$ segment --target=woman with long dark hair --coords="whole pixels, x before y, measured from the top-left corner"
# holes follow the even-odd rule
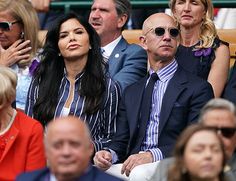
[[[30,86],[26,108],[27,114],[38,120],[45,126],[48,122],[56,117],[63,116],[72,115],[80,117],[87,123],[89,127],[94,140],[96,152],[108,144],[115,130],[118,102],[120,94],[118,85],[110,79],[104,71],[105,69],[102,56],[100,50],[100,39],[96,32],[87,21],[73,13],[61,16],[47,33],[45,45],[42,54],[42,62],[38,67]]]

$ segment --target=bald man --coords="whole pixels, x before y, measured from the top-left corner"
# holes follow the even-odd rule
[[[175,55],[180,39],[179,31],[173,19],[169,15],[162,13],[156,13],[147,18],[143,25],[143,31],[140,39],[142,46],[147,52],[150,69],[147,76],[138,82],[128,87],[124,93],[119,110],[117,121],[117,132],[111,145],[105,150],[100,151],[95,154],[94,161],[97,166],[113,174],[121,176],[124,174],[129,177],[128,180],[149,180],[156,167],[158,161],[171,155],[173,147],[177,138],[186,126],[197,122],[200,109],[209,99],[213,98],[213,93],[211,85],[207,82],[195,76],[190,74],[178,65],[175,59]],[[115,162],[123,162],[118,169],[116,165],[111,166]]]
[[[77,181],[75,180],[84,181],[102,181],[106,180],[113,181],[120,181],[120,179],[116,178],[105,173],[90,165],[90,161],[94,149],[93,145],[88,128],[83,121],[82,121],[77,117],[68,116],[70,117],[63,117],[59,118],[54,121],[50,122],[47,128],[47,132],[45,138],[45,148],[46,156],[48,160],[49,168],[28,173],[22,175],[16,180],[21,181],[34,181],[38,180],[57,181]]]

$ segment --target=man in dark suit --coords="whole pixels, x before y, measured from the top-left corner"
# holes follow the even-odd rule
[[[209,126],[217,130],[217,132],[223,143],[225,148],[226,156],[228,163],[224,170],[227,181],[235,181],[236,179],[236,153],[234,152],[236,147],[236,109],[233,103],[223,99],[217,98],[218,99],[213,99],[211,100],[202,108],[199,120],[200,120],[200,123],[204,125]],[[168,158],[161,161],[160,161],[154,174],[150,180],[157,181],[167,181],[167,178],[168,170],[174,162],[174,158]]]
[[[97,166],[105,170],[110,168],[111,164],[117,162],[124,162],[121,167],[121,173],[136,175],[129,180],[146,180],[152,173],[155,170],[156,162],[171,155],[172,150],[177,138],[185,127],[196,122],[201,108],[209,99],[213,98],[213,93],[211,85],[207,82],[189,73],[179,66],[174,58],[180,39],[179,31],[175,22],[169,15],[162,13],[156,13],[145,20],[143,27],[143,34],[140,38],[142,46],[147,52],[150,65],[149,75],[127,88],[124,92],[119,110],[117,121],[117,132],[112,142],[107,151],[100,151],[95,154],[94,161]],[[148,95],[151,83],[152,85],[151,95]]]
[[[227,83],[224,91],[222,97],[232,102],[236,105],[236,60],[232,68],[229,81]]]
[[[131,5],[129,0],[94,0],[92,5],[90,14],[89,19],[89,23],[92,25],[99,35],[101,40],[101,46],[102,52],[104,59],[108,63],[109,67],[109,73],[111,77],[121,85],[122,90],[129,85],[139,80],[146,75],[147,69],[147,64],[146,60],[147,56],[144,49],[138,45],[134,44],[130,44],[124,39],[122,35],[122,31],[127,23],[129,18],[131,9]]]
[[[76,117],[68,116],[70,117],[65,117],[59,118],[54,121],[50,122],[47,128],[47,132],[45,138],[45,147],[47,159],[48,159],[49,167],[44,169],[22,174],[17,179],[17,181],[49,181],[53,180],[62,181],[102,181],[106,180],[113,181],[121,181],[121,180],[105,173],[92,166],[90,163],[91,158],[94,149],[93,145],[89,131],[87,127],[83,121]]]

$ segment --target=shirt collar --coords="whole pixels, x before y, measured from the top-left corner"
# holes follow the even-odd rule
[[[108,57],[109,57],[116,46],[119,42],[121,40],[122,36],[120,35],[119,37],[108,44],[106,46],[102,47],[101,48],[106,51],[103,53]]]
[[[173,59],[173,61],[166,66],[162,68],[156,72],[158,76],[160,81],[164,82],[170,80],[173,76],[175,72],[177,69],[178,65],[175,59]],[[152,75],[150,74],[155,73],[155,71],[151,68],[150,67],[149,74]]]
[[[77,80],[81,78],[83,76],[84,72],[84,71],[81,72],[76,75],[75,81],[76,80]],[[64,77],[68,78],[67,77],[67,71],[65,67],[64,69]]]

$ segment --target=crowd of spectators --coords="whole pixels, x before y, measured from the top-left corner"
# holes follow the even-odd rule
[[[169,0],[170,14],[165,14],[164,9],[133,11],[129,0],[93,0],[91,10],[84,13],[69,12],[65,14],[61,11],[50,10],[51,0],[0,0],[0,181],[34,181],[38,180],[55,181],[92,181],[110,180],[115,181],[123,180],[136,181],[176,181],[185,180],[232,181],[236,179],[236,110],[235,106],[236,102],[236,63],[232,68],[231,76],[228,81],[230,62],[229,44],[221,40],[217,33],[217,28],[223,28],[218,24],[223,8],[215,11],[211,0]],[[143,29],[138,44],[129,44],[121,32],[126,28],[136,28]],[[38,39],[39,29],[48,29],[43,45]]]

